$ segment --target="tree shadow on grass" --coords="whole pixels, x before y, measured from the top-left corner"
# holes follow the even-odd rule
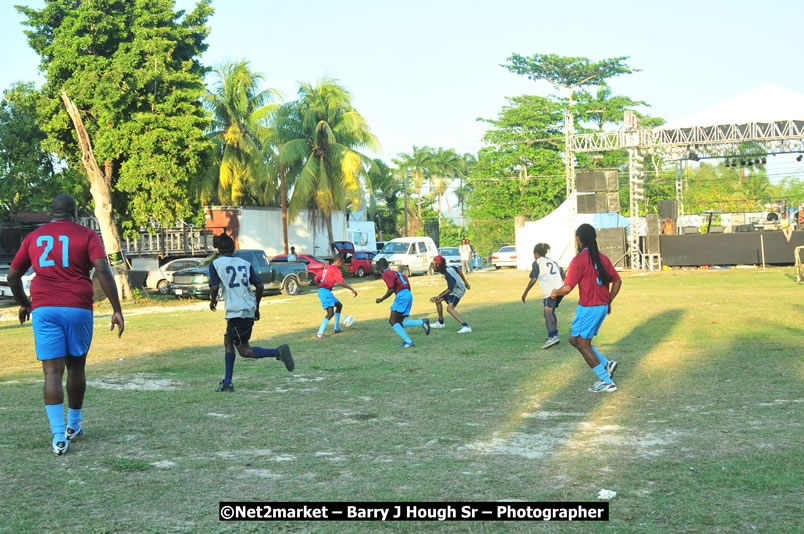
[[[492,454],[507,454],[534,460],[546,458],[555,453],[557,447],[569,439],[602,402],[615,396],[622,396],[631,384],[630,376],[644,358],[668,337],[684,317],[684,309],[671,309],[654,315],[644,320],[619,340],[602,351],[611,360],[617,360],[619,364],[615,378],[620,390],[613,393],[593,393],[586,390],[598,379],[575,348],[569,347],[561,355],[561,360],[545,357],[545,363],[522,383],[520,398],[509,400],[508,413],[492,434],[470,445],[467,449]],[[557,355],[552,349],[547,354]],[[605,321],[602,327],[605,333]],[[541,439],[547,435],[550,439]]]

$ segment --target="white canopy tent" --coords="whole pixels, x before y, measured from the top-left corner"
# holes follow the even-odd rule
[[[804,118],[804,94],[797,93],[771,84],[765,84],[749,92],[718,104],[709,108],[679,119],[670,121],[659,129],[668,129],[726,124],[738,124],[754,122],[769,122]]]
[[[538,243],[547,243],[551,248],[549,255],[566,269],[576,253],[574,240],[570,241],[570,232],[568,228],[568,201],[564,200],[554,211],[542,218],[534,221],[526,221],[522,227],[516,228],[515,233],[517,256],[517,270],[530,270],[533,260],[532,249]],[[576,225],[587,223],[599,228],[623,227],[628,228],[630,220],[618,214],[607,213],[597,214],[575,214]],[[637,230],[639,235],[645,235],[644,216],[637,219]]]

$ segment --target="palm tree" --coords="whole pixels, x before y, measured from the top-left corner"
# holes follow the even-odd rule
[[[420,222],[422,217],[421,210],[422,188],[431,168],[433,155],[431,148],[426,146],[422,147],[418,147],[414,145],[412,152],[408,154],[404,153],[399,155],[399,158],[393,161],[403,173],[410,173],[414,188],[417,195],[417,217]]]
[[[576,103],[575,107],[579,122],[591,122],[602,132],[606,123],[617,123],[621,121],[625,110],[641,106],[649,106],[645,101],[635,101],[627,97],[613,94],[611,87],[606,82],[598,86],[594,96],[583,90],[576,94]]]
[[[440,218],[442,210],[442,201],[445,200],[445,194],[452,180],[457,177],[462,175],[466,162],[454,149],[448,149],[438,148],[432,151],[432,157],[430,167],[430,178],[433,189],[438,199],[438,213]],[[449,203],[447,199],[447,209],[450,209]]]
[[[218,79],[213,91],[206,94],[206,105],[213,115],[211,135],[216,147],[217,172],[209,173],[202,198],[205,203],[212,200],[225,204],[242,205],[257,201],[259,178],[265,175],[265,148],[268,139],[267,120],[279,105],[271,102],[278,92],[272,89],[260,90],[263,76],[251,70],[248,60],[226,62],[214,71]]]
[[[470,153],[465,153],[462,157],[464,161],[463,167],[463,171],[460,176],[460,186],[455,190],[455,194],[461,209],[461,228],[463,229],[465,225],[464,216],[464,205],[471,194],[473,190],[471,184],[465,182],[465,180],[471,173],[477,163],[477,159],[475,155]]]
[[[289,215],[292,219],[300,208],[311,209],[315,227],[323,218],[330,244],[333,240],[331,217],[333,211],[345,209],[349,203],[359,205],[361,201],[361,186],[360,179],[373,164],[372,160],[360,152],[361,149],[380,150],[379,142],[370,131],[364,118],[353,108],[350,93],[334,79],[322,79],[316,86],[306,83],[301,84],[296,102],[289,108],[287,135],[293,138],[282,143],[279,156],[280,168],[298,166],[299,170],[295,177],[289,203]]]

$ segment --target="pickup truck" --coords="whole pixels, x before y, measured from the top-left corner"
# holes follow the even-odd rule
[[[251,250],[241,250],[235,250],[234,256],[243,259],[251,263],[264,285],[266,291],[280,291],[286,295],[295,295],[299,292],[301,281],[307,279],[306,267],[303,263],[269,262],[265,252],[257,249]],[[210,299],[209,280],[209,265],[220,255],[214,254],[205,259],[198,267],[177,271],[173,276],[173,281],[170,285],[172,292],[178,297],[193,297],[204,299]]]

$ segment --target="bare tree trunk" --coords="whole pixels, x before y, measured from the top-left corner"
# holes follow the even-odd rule
[[[283,229],[284,251],[285,255],[289,254],[288,232],[287,225],[287,210],[286,187],[284,171],[284,167],[280,164],[281,197],[282,221]]]
[[[120,238],[112,214],[111,185],[112,161],[105,161],[105,173],[101,171],[94,154],[90,138],[77,108],[63,89],[61,94],[66,110],[72,121],[77,134],[78,140],[82,153],[82,162],[90,179],[90,189],[95,205],[95,214],[101,231],[101,235],[107,253],[121,252]],[[124,261],[119,269],[114,270],[120,299],[124,300],[132,296],[127,274],[127,266]]]
[[[328,236],[328,246],[330,253],[334,256],[335,251],[332,245],[334,239],[332,227],[332,215],[330,212],[330,215],[326,216],[325,222]]]

